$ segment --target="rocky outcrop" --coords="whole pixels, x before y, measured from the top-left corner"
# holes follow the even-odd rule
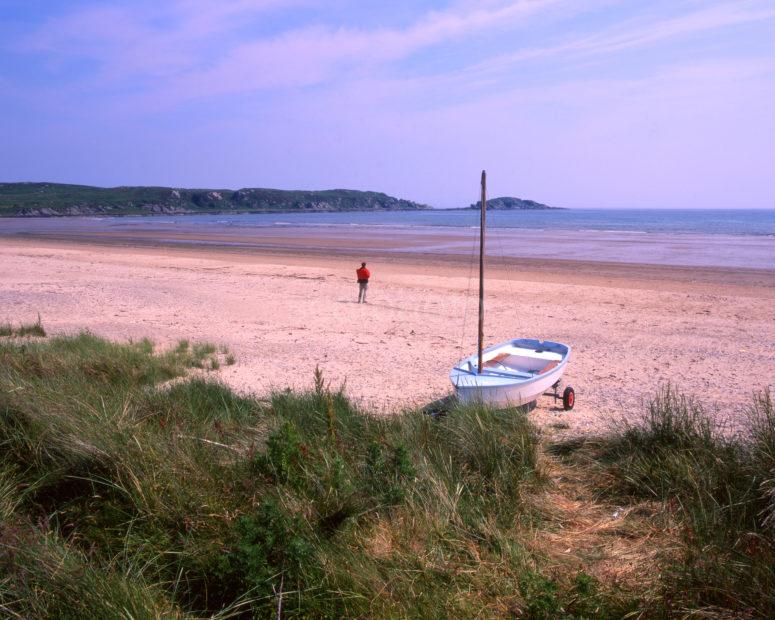
[[[487,200],[487,210],[545,210],[560,209],[557,207],[551,207],[544,204],[529,200],[512,197],[499,197]],[[470,205],[468,209],[481,209],[481,200],[475,203]]]

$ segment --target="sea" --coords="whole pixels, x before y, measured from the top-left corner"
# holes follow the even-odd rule
[[[490,237],[489,254],[503,256],[697,266],[763,269],[775,269],[775,209],[570,209],[562,210],[487,211],[487,230]],[[151,216],[39,218],[0,218],[0,236],[86,237],[106,234],[122,236],[129,240],[136,235],[152,235],[163,241],[178,243],[180,235],[187,235],[186,243],[212,244],[208,237],[218,235],[218,244],[251,245],[250,238],[274,237],[301,232],[311,240],[322,237],[393,239],[399,246],[402,238],[413,238],[404,251],[455,253],[467,253],[479,227],[479,212],[474,210],[438,210],[418,211],[256,214],[227,214]],[[417,238],[425,238],[427,242],[417,243]]]

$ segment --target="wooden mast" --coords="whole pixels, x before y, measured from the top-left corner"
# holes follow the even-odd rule
[[[484,259],[486,212],[486,171],[483,170],[481,177],[481,208],[480,231],[480,249],[479,272],[479,306],[478,329],[478,373],[481,374],[483,369],[483,355],[484,323]]]

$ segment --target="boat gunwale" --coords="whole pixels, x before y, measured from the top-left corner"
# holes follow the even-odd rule
[[[562,343],[551,341],[542,341],[535,339],[515,338],[493,345],[485,349],[483,353],[488,353],[509,346],[515,346],[515,343],[523,342],[537,343],[542,348],[546,348],[547,352],[557,353],[562,356],[558,364],[548,372],[543,374],[536,374],[524,377],[490,370],[480,374],[474,370],[467,370],[461,366],[469,361],[475,367],[476,355],[469,356],[459,361],[448,374],[455,390],[475,390],[485,388],[501,388],[509,386],[528,386],[533,383],[555,375],[562,376],[572,350],[570,346]],[[464,385],[454,379],[469,377],[478,379],[478,384]],[[552,347],[564,349],[564,353],[560,351],[551,351]]]

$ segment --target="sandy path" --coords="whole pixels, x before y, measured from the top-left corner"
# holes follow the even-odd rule
[[[449,392],[447,374],[452,364],[475,348],[476,310],[475,281],[469,281],[469,264],[450,262],[426,265],[422,257],[402,262],[369,262],[374,276],[367,305],[355,304],[354,261],[348,258],[237,253],[208,250],[143,249],[0,239],[0,321],[33,320],[39,311],[50,333],[86,330],[117,339],[150,337],[165,346],[183,337],[227,345],[237,356],[237,365],[223,368],[218,374],[235,388],[261,393],[274,388],[310,386],[316,363],[335,386],[346,381],[348,394],[386,413],[430,401]],[[571,415],[544,398],[532,415],[542,424],[568,422],[573,432],[599,427],[606,419],[633,412],[660,386],[671,381],[738,423],[752,392],[775,382],[775,275],[766,273],[547,263],[519,269],[492,268],[488,277],[486,342],[491,343],[511,337],[528,336],[569,342],[575,351],[565,378],[576,388],[579,402]]]

